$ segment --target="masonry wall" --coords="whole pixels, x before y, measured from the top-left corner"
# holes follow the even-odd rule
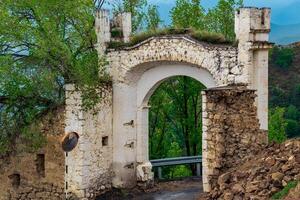
[[[0,200],[9,200],[7,199],[15,200],[24,199],[28,200],[33,199],[49,199],[53,200],[64,199],[64,154],[60,145],[60,139],[64,133],[64,108],[62,107],[49,113],[41,119],[39,126],[42,133],[46,136],[47,144],[41,149],[36,152],[27,152],[23,145],[22,141],[21,141],[17,152],[4,159],[0,159]],[[17,183],[18,175],[20,180],[19,184]],[[42,162],[44,156],[44,166]]]
[[[92,199],[94,197],[110,189],[111,189],[112,163],[112,89],[110,85],[106,86],[101,89],[101,103],[93,110],[87,111],[83,109],[81,94],[72,84],[66,86],[66,123],[65,132],[76,132],[79,136],[78,144],[72,151],[66,154],[66,166],[65,181],[67,197],[88,198]]]
[[[196,67],[204,69],[210,72],[217,85],[225,85],[237,83],[248,83],[247,74],[247,69],[243,66],[238,64],[238,51],[236,47],[228,45],[212,44],[195,40],[188,36],[177,36],[171,35],[167,36],[150,38],[132,47],[121,49],[123,50],[118,50],[108,49],[107,58],[110,64],[110,72],[114,81],[117,82],[124,82],[128,84],[137,82],[140,77],[139,75],[161,62],[187,64]]]
[[[260,129],[259,121],[257,118],[257,110],[255,104],[256,95],[254,90],[245,89],[243,86],[231,86],[227,87],[209,89],[203,92],[203,158],[204,190],[207,192],[214,187],[220,174],[230,168],[239,164],[240,159],[250,155],[260,150],[267,142],[267,132]]]

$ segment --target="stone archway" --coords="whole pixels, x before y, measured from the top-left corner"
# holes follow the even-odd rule
[[[148,160],[148,154],[145,146],[147,131],[147,102],[156,86],[166,78],[177,75],[187,75],[205,84],[209,89],[203,92],[203,150],[204,190],[209,191],[215,184],[218,176],[231,165],[239,162],[240,158],[246,155],[251,151],[266,142],[268,103],[268,50],[271,46],[268,42],[268,34],[270,30],[270,9],[242,8],[236,14],[235,29],[239,46],[211,44],[200,42],[184,35],[152,37],[134,46],[120,49],[105,49],[106,43],[110,41],[110,28],[109,15],[107,11],[98,11],[96,19],[96,28],[98,36],[98,54],[105,55],[109,63],[108,69],[114,84],[103,89],[104,100],[98,105],[100,111],[96,114],[82,110],[80,91],[76,91],[73,85],[66,85],[66,132],[76,132],[79,138],[77,147],[71,152],[66,155],[66,166],[67,170],[65,176],[67,193],[71,193],[81,198],[86,197],[90,198],[112,187],[127,188],[135,187],[138,181],[147,181],[148,179],[138,179],[137,172]],[[124,41],[128,41],[131,26],[130,13],[118,16],[120,27],[123,31]]]
[[[137,141],[136,139],[137,147],[137,163],[144,163],[149,162],[148,154],[148,114],[149,108],[148,104],[149,100],[153,93],[160,84],[165,80],[171,77],[176,76],[185,76],[193,78],[203,84],[208,88],[216,87],[216,84],[211,74],[207,70],[193,66],[183,63],[177,63],[173,64],[162,64],[152,68],[143,73],[137,84]]]

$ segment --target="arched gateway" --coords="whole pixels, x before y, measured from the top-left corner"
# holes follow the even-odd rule
[[[76,91],[73,85],[66,85],[66,132],[76,132],[79,136],[79,141],[77,147],[66,155],[66,192],[71,193],[81,198],[94,196],[109,188],[114,187],[126,188],[135,186],[139,183],[146,183],[153,179],[148,153],[148,101],[153,92],[162,81],[170,77],[180,75],[189,76],[203,83],[208,89],[203,92],[203,183],[205,191],[209,191],[216,182],[218,175],[239,162],[242,157],[249,154],[267,141],[268,91],[268,50],[271,46],[268,42],[268,35],[270,31],[270,9],[242,8],[236,13],[235,30],[238,42],[238,46],[211,44],[197,41],[185,35],[152,37],[134,46],[116,50],[104,48],[106,43],[110,41],[110,25],[108,11],[104,10],[98,11],[96,21],[99,54],[105,54],[109,62],[109,71],[113,80],[113,84],[104,89],[104,98],[99,107],[101,112],[94,114],[82,110],[81,104],[80,91]],[[131,32],[131,19],[129,13],[123,13],[117,17],[118,24],[123,31],[123,38],[126,43]]]

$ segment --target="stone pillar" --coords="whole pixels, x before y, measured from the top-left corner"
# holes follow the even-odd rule
[[[99,10],[96,10],[95,22],[95,26],[97,38],[97,43],[95,46],[99,54],[103,55],[106,49],[106,43],[110,42],[111,38],[110,25],[109,10],[101,9],[97,9]]]
[[[257,109],[254,103],[256,96],[255,91],[239,86],[231,86],[229,87],[222,87],[205,90],[202,94],[203,96],[203,105],[202,109],[203,115],[202,151],[203,161],[203,188],[205,192],[209,192],[216,185],[218,176],[230,168],[238,164],[242,158],[257,152],[267,143],[266,136],[267,136],[266,131],[260,130],[259,123],[257,116]]]
[[[132,32],[132,28],[131,13],[129,12],[123,12],[116,15],[113,20],[115,26],[121,29],[122,31],[123,38],[123,42],[127,43],[128,42],[130,41],[130,37]]]
[[[128,42],[130,41],[130,37],[132,32],[132,28],[131,13],[129,12],[125,12],[121,14],[122,22],[123,39],[123,41],[127,43]]]
[[[149,108],[151,108],[147,105],[142,105],[137,111],[137,145],[136,149],[137,159],[136,175],[137,177],[138,185],[143,187],[147,187],[153,183],[154,179],[154,174],[152,171],[152,165],[149,160],[149,148],[147,148],[149,143],[149,129],[148,125],[149,121]]]
[[[268,50],[273,46],[267,41],[269,40],[270,24],[270,12],[271,12],[269,8],[260,8],[244,7],[246,8],[241,8],[236,12],[235,19],[235,29],[236,37],[238,41],[238,61],[239,65],[244,67],[245,73],[244,71],[249,88],[257,90],[257,96],[256,103],[258,111],[257,113],[260,123],[260,128],[264,130],[268,130]]]
[[[136,148],[137,144],[136,143],[137,134],[136,133],[137,125],[136,116],[137,112],[136,107],[136,90],[133,86],[123,83],[114,83],[113,86],[113,169],[114,173],[113,182],[113,186],[117,188],[131,188],[135,186],[137,182],[136,177],[136,153],[137,155]]]
[[[65,87],[66,95],[65,132],[76,132],[79,137],[77,146],[70,152],[66,153],[65,162],[65,181],[67,197],[88,198],[92,199],[94,197],[111,188],[112,170],[112,91],[111,86],[108,85],[102,88],[100,92],[102,98],[100,103],[95,107],[95,110],[88,111],[83,108],[82,101],[81,92],[75,88],[74,84],[67,84]]]

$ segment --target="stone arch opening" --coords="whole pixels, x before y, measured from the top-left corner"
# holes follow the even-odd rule
[[[149,152],[149,158],[152,164],[152,169],[155,179],[171,179],[183,177],[196,176],[201,176],[201,163],[183,164],[164,166],[156,166],[165,158],[167,162],[170,159],[178,159],[183,158],[190,157],[191,159],[202,155],[202,91],[207,88],[199,81],[188,76],[173,76],[166,79],[155,89],[148,102],[149,108],[149,127],[148,134],[149,142],[148,146]]]
[[[174,63],[172,64],[164,64],[158,65],[149,69],[143,73],[137,83],[137,121],[137,162],[142,163],[149,162],[149,152],[148,148],[149,140],[148,142],[149,116],[149,107],[148,103],[150,98],[159,85],[163,82],[169,78],[177,76],[186,76],[194,79],[203,84],[207,88],[211,88],[216,86],[214,79],[210,73],[204,68],[198,67],[184,63]]]
[[[136,85],[136,132],[136,161],[143,166],[145,163],[148,167],[150,163],[149,160],[149,101],[155,90],[165,81],[170,78],[178,76],[183,76],[191,78],[202,84],[207,88],[212,88],[218,86],[214,78],[209,71],[199,66],[192,65],[187,63],[176,63],[164,63],[158,64],[158,63],[154,66],[150,63],[151,68],[149,68],[141,73]],[[154,177],[139,177],[139,173],[137,178],[143,180]],[[143,175],[147,176],[146,174]]]

